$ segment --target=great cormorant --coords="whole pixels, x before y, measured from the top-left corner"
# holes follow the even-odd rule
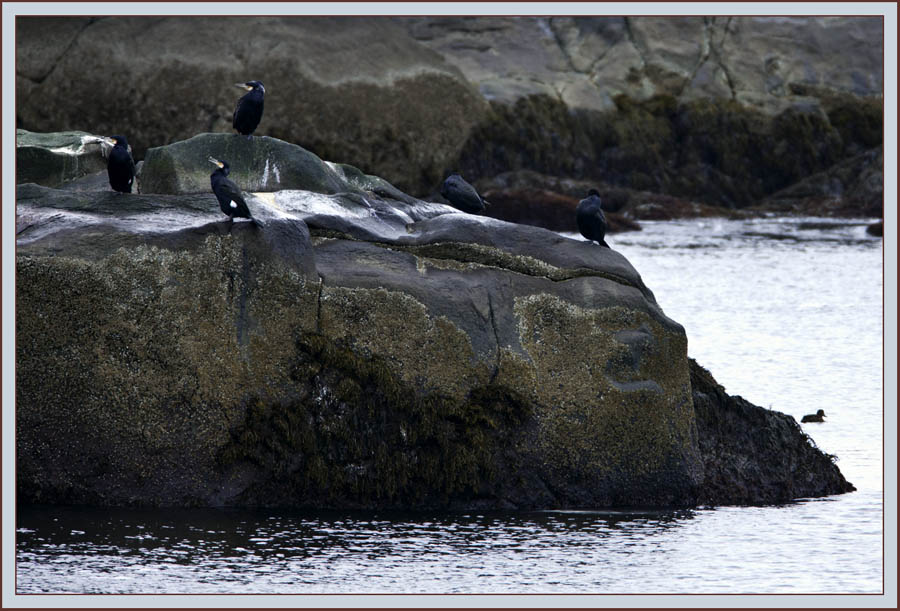
[[[239,99],[233,114],[233,127],[239,134],[246,135],[249,139],[259,124],[263,113],[265,88],[261,82],[257,81],[247,81],[249,82],[236,84],[236,86],[249,91]]]
[[[601,206],[601,200],[599,196],[599,192],[595,189],[590,189],[587,197],[579,202],[576,211],[576,223],[581,234],[586,238],[597,242],[602,246],[609,248],[609,245],[605,241],[605,235],[608,227],[606,219]]]
[[[128,149],[128,144],[125,136],[113,136],[104,140],[113,147],[109,154],[107,167],[110,186],[117,192],[131,193],[135,174],[135,165],[132,157]]]
[[[212,189],[217,198],[222,212],[229,216],[230,222],[235,217],[251,219],[257,226],[262,224],[253,218],[240,190],[234,182],[227,178],[230,168],[228,162],[209,157],[209,161],[218,167],[210,176]]]
[[[472,185],[467,182],[457,173],[453,173],[447,177],[442,185],[440,192],[443,197],[450,202],[452,206],[460,210],[468,213],[475,214],[482,212],[489,203],[481,197]]]

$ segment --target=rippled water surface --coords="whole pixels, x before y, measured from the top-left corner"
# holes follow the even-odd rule
[[[824,408],[828,422],[803,426],[820,448],[839,457],[839,467],[858,492],[775,507],[731,507],[677,511],[528,512],[524,513],[424,513],[179,510],[156,511],[45,507],[18,507],[16,586],[19,593],[845,593],[882,592],[882,241],[865,236],[865,224],[809,219],[747,221],[716,220],[646,223],[643,232],[613,235],[608,242],[632,261],[667,314],[687,328],[690,355],[708,368],[728,392],[796,417]]]

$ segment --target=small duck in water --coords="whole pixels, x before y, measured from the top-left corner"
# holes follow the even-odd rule
[[[820,409],[814,414],[804,415],[801,420],[802,423],[811,422],[824,422],[825,415],[824,410]]]

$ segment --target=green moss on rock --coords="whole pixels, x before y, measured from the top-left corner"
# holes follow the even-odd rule
[[[321,295],[320,328],[322,332],[337,341],[348,342],[359,354],[376,355],[389,355],[391,368],[405,383],[424,392],[440,392],[459,399],[472,387],[487,382],[490,375],[489,368],[477,359],[467,334],[443,316],[432,317],[424,304],[404,292],[384,290],[325,286]]]
[[[694,420],[686,362],[686,342],[683,335],[667,331],[645,313],[620,307],[585,309],[545,294],[516,299],[515,309],[519,324],[520,341],[534,365],[537,402],[538,442],[553,469],[607,478],[623,472],[636,479],[666,470],[674,462],[680,465],[679,479],[697,470],[697,456],[692,444],[695,439]]]
[[[268,262],[246,259],[241,241],[230,236],[209,236],[196,251],[173,251],[149,247],[122,249],[99,262],[63,257],[18,257],[17,370],[17,437],[24,497],[40,501],[43,495],[63,494],[77,502],[126,502],[133,495],[144,503],[183,504],[191,498],[216,498],[218,481],[209,475],[215,449],[227,440],[230,423],[242,413],[241,398],[249,392],[279,394],[288,381],[281,366],[285,348],[277,339],[290,336],[299,328],[314,328],[317,287],[299,275]]]

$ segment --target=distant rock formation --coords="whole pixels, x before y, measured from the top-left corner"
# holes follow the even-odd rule
[[[670,196],[657,205],[689,201],[729,208],[748,207],[823,171],[841,186],[836,203],[811,197],[797,205],[815,208],[821,202],[823,214],[864,215],[871,209],[850,196],[856,176],[831,169],[862,154],[857,171],[876,178],[881,168],[869,153],[881,146],[883,125],[883,23],[878,17],[618,17],[115,17],[97,18],[21,17],[16,20],[17,127],[35,131],[57,131],[76,128],[96,133],[127,133],[138,160],[151,148],[207,131],[230,133],[236,79],[257,78],[267,84],[266,115],[256,134],[298,143],[323,158],[343,160],[420,198],[435,191],[449,171],[458,170],[483,192],[482,182],[503,173],[527,170],[564,179],[589,180],[600,190],[619,189]],[[654,212],[654,217],[678,216],[691,209],[681,205],[678,210]],[[115,79],[88,79],[85,74],[116,74]],[[884,189],[875,183],[868,188],[874,197]],[[217,32],[217,36],[198,38],[197,31]]]

